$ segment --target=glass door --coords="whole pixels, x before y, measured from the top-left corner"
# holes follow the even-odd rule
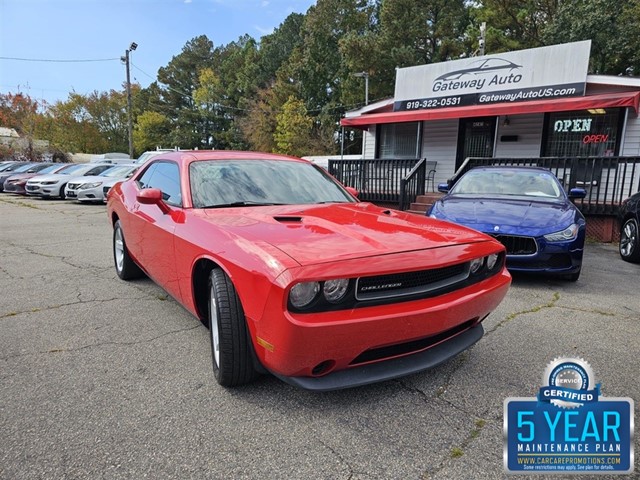
[[[466,118],[460,119],[460,123],[456,163],[456,171],[462,164],[467,157],[492,157],[494,152],[494,144],[496,124],[496,117],[487,117],[485,118]]]

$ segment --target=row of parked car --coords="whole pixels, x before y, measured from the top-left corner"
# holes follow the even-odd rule
[[[130,177],[141,165],[137,163],[123,164],[101,163],[69,164],[57,163],[8,161],[0,163],[0,191],[10,193],[47,198],[73,199],[83,202],[105,202],[107,191],[116,183]]]

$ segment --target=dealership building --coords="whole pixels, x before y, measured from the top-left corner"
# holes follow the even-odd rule
[[[589,75],[588,70],[591,41],[578,42],[397,69],[394,97],[373,103],[347,113],[341,123],[343,127],[363,129],[363,158],[372,160],[423,159],[430,161],[433,184],[446,182],[463,166],[466,159],[530,159],[555,158],[556,167],[560,159],[640,157],[640,122],[638,115],[640,96],[640,77]],[[625,166],[624,179],[620,178],[619,168],[610,161],[596,166],[589,173],[588,186],[599,187],[591,196],[604,196],[601,186],[610,187],[605,196],[613,198],[637,190],[640,180],[640,166],[633,161],[633,173]],[[586,163],[580,159],[583,178]],[[610,191],[615,186],[620,192]]]

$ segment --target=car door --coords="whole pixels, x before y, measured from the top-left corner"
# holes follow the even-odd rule
[[[128,247],[134,257],[138,259],[149,275],[170,294],[176,298],[180,298],[180,294],[176,271],[174,232],[176,224],[174,215],[166,214],[156,205],[148,205],[135,201],[132,206],[129,225],[130,235],[125,232]],[[174,162],[168,161],[153,162],[137,181],[137,187],[141,190],[147,188],[156,188],[162,190],[164,202],[175,210],[182,210],[182,197],[180,187],[180,177],[178,165]]]

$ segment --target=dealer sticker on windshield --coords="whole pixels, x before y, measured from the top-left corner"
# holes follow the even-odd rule
[[[634,404],[631,398],[606,398],[601,395],[601,385],[596,383],[592,368],[585,360],[578,358],[558,358],[549,363],[544,373],[541,387],[536,398],[507,398],[504,403],[504,469],[508,473],[613,474],[627,474],[633,472],[634,466],[633,431],[634,427]]]

